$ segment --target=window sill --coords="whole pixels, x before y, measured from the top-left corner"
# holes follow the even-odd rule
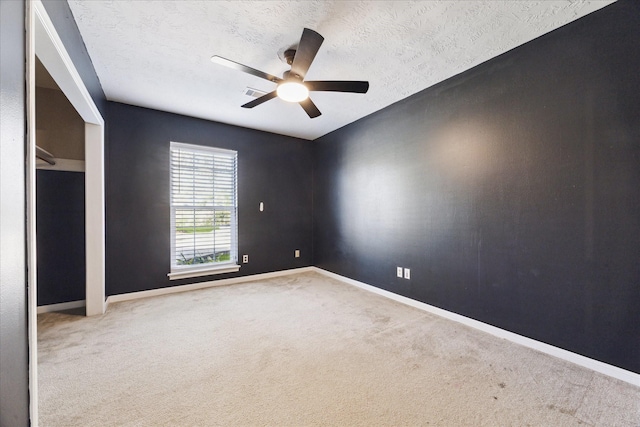
[[[236,272],[240,269],[240,265],[232,264],[225,264],[227,265],[216,266],[212,266],[197,268],[191,268],[183,270],[179,270],[173,271],[167,274],[170,280],[174,280],[197,277],[219,274],[227,273]]]

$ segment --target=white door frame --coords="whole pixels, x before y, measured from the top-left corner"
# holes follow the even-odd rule
[[[37,263],[36,230],[35,133],[35,54],[38,57],[85,123],[85,201],[86,267],[86,316],[99,315],[105,313],[105,202],[104,153],[104,120],[82,80],[43,5],[40,0],[28,0],[26,16],[27,36],[26,50],[27,62],[27,169],[27,218],[28,286],[29,348],[29,376],[31,425],[38,426],[37,361],[37,282],[36,269]]]

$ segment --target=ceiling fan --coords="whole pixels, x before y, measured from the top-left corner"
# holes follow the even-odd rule
[[[286,101],[299,103],[311,119],[317,117],[322,114],[309,97],[309,92],[318,91],[364,93],[368,91],[369,85],[368,81],[304,81],[304,78],[324,39],[319,33],[305,27],[297,48],[290,48],[284,52],[284,56],[291,69],[284,72],[282,78],[255,69],[219,56],[211,57],[212,62],[268,80],[278,84],[277,89],[243,105],[242,108],[252,108],[276,97],[276,96]]]

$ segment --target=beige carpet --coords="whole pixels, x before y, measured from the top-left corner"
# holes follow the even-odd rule
[[[316,425],[339,426],[640,426],[640,389],[602,375],[316,274],[306,273],[274,279],[113,304],[103,317],[88,318],[68,313],[51,313],[39,315],[39,406],[41,426],[299,426]]]

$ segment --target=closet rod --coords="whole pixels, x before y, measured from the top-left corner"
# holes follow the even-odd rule
[[[52,166],[56,164],[56,162],[52,154],[47,151],[36,145],[36,157],[46,162]]]

